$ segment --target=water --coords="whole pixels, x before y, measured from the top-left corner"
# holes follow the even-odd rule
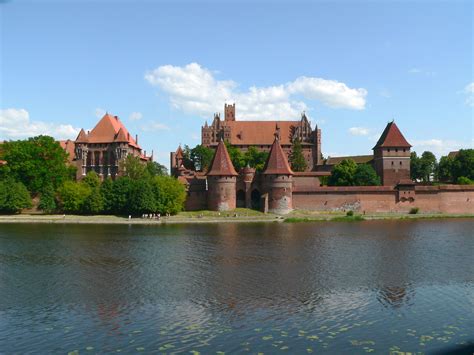
[[[453,351],[474,352],[474,220],[462,220],[374,221],[352,223],[254,224],[176,225],[165,226],[81,225],[0,225],[0,353],[68,353],[76,350],[80,353],[132,352],[239,353],[361,353],[420,352],[431,353]]]

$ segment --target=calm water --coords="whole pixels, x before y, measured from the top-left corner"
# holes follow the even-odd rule
[[[472,354],[474,338],[474,220],[403,221],[379,221],[352,223],[176,225],[161,226],[0,225],[0,353],[65,353],[77,350],[81,353],[123,352],[252,353],[381,353],[400,351],[435,353],[461,349]]]

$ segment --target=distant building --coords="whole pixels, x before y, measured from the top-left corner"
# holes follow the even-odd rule
[[[216,147],[221,138],[244,152],[248,150],[249,147],[254,146],[260,151],[264,151],[269,152],[273,144],[275,131],[278,131],[280,144],[287,157],[291,152],[292,143],[296,138],[301,142],[303,154],[306,160],[308,171],[315,170],[316,166],[322,164],[321,143],[321,130],[317,127],[313,130],[310,122],[304,112],[300,120],[280,121],[238,121],[236,115],[236,108],[235,103],[231,105],[225,104],[224,111],[225,113],[224,120],[221,120],[220,114],[215,114],[211,125],[205,124],[201,129],[201,144],[208,147]]]
[[[77,178],[80,179],[90,171],[94,171],[102,178],[109,177],[114,178],[122,173],[120,170],[120,162],[130,155],[138,157],[144,162],[152,160],[152,156],[146,156],[146,151],[142,150],[138,143],[138,136],[132,137],[117,115],[116,116],[106,113],[93,129],[86,133],[82,128],[74,142],[74,161],[77,167]],[[68,152],[71,146],[64,142],[64,144]]]

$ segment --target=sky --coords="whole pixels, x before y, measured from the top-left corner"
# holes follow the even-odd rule
[[[131,133],[139,135],[139,143],[148,155],[153,149],[155,161],[169,166],[169,152],[184,144],[192,147],[200,143],[201,126],[211,121],[215,112],[223,113],[224,103],[236,103],[236,120],[284,120],[299,119],[303,110],[313,124],[322,130],[322,149],[324,157],[372,153],[372,148],[388,122],[394,120],[418,154],[428,149],[439,156],[460,148],[472,148],[474,140],[473,1],[227,1],[44,1],[0,0],[0,140],[22,139],[39,134],[49,134],[58,139],[74,139],[81,128],[92,129],[106,111],[119,116]]]

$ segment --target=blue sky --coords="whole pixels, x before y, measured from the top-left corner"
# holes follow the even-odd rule
[[[216,112],[223,111],[224,102],[236,102],[237,119],[296,119],[304,109],[311,121],[322,129],[323,155],[368,154],[387,122],[394,119],[416,151],[430,150],[439,155],[463,147],[472,147],[474,134],[473,121],[474,98],[473,59],[473,6],[471,1],[364,2],[360,1],[309,2],[229,1],[196,2],[186,1],[163,2],[141,1],[29,1],[14,0],[1,2],[0,139],[15,139],[44,132],[58,138],[75,138],[78,128],[91,129],[105,110],[120,117],[145,150],[154,150],[156,160],[168,165],[168,154],[180,143],[194,146],[200,142],[200,127]]]

